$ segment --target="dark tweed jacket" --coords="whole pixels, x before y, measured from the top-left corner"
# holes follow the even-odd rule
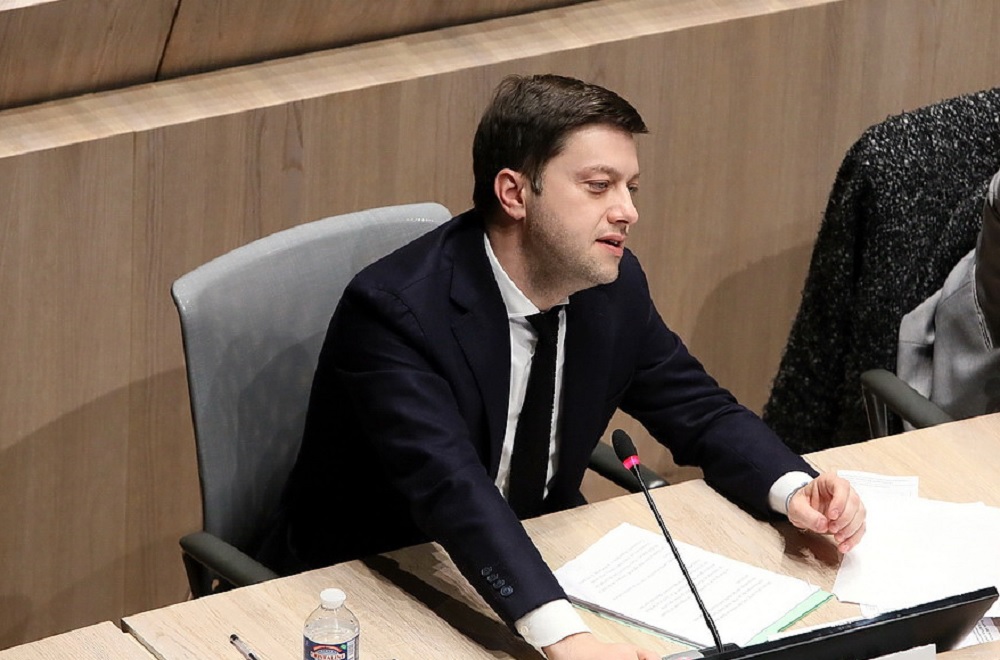
[[[895,370],[898,329],[901,317],[941,287],[952,267],[975,245],[986,186],[1000,165],[1000,92],[999,88],[947,100],[924,108],[894,116],[868,129],[848,152],[838,171],[814,248],[800,306],[763,415],[766,422],[796,451],[805,452],[866,440],[868,435],[859,382],[860,372],[875,367]]]

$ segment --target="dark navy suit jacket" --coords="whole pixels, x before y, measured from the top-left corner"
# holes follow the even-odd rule
[[[508,624],[544,603],[565,595],[495,485],[508,408],[510,345],[507,313],[485,252],[483,223],[475,212],[467,212],[362,271],[348,287],[332,319],[315,375],[303,444],[288,490],[291,546],[308,566],[319,566],[430,539],[441,543],[464,575]],[[767,494],[772,483],[786,471],[813,471],[707,374],[674,333],[665,326],[651,301],[646,279],[635,256],[626,251],[617,281],[572,295],[567,310],[561,444],[558,464],[545,505],[550,512],[583,503],[580,487],[590,454],[618,407],[637,419],[683,463],[702,466],[708,482],[726,496],[760,515],[768,515]]]

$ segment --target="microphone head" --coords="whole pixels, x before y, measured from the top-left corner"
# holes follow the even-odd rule
[[[624,462],[630,459],[637,458],[637,451],[633,442],[626,432],[620,429],[616,429],[612,435],[612,445],[619,460]]]

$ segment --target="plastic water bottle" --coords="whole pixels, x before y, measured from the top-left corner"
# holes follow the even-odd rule
[[[304,629],[304,660],[359,660],[359,640],[360,628],[357,618],[344,604],[346,596],[342,589],[324,589],[320,595],[321,605],[306,618]]]

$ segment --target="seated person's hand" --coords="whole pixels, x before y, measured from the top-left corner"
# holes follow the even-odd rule
[[[824,473],[797,491],[789,501],[788,514],[789,521],[798,528],[832,536],[840,552],[847,553],[858,544],[864,535],[866,511],[858,494],[852,487],[848,481],[832,473]]]
[[[611,644],[600,641],[591,633],[576,633],[542,649],[549,660],[660,660],[661,656],[656,653],[626,644]]]

